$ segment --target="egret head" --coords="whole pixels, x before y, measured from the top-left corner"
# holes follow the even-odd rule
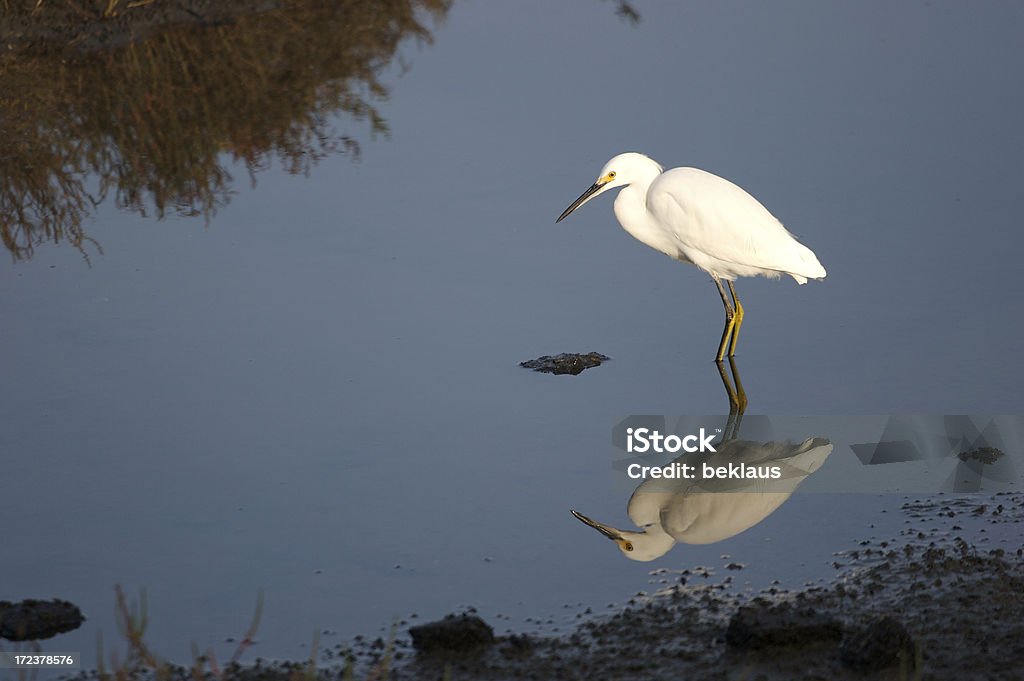
[[[574,510],[570,510],[571,514],[580,521],[596,530],[607,538],[615,542],[624,556],[632,560],[644,562],[653,560],[663,555],[674,545],[675,541],[672,537],[659,528],[648,528],[645,532],[626,531],[620,530],[598,522]]]
[[[611,189],[627,186],[634,183],[641,182],[648,184],[662,171],[662,167],[650,158],[642,154],[634,152],[627,152],[614,157],[605,164],[594,183],[558,217],[556,223],[562,220],[591,199]]]

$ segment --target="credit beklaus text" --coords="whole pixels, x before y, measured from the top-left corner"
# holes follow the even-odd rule
[[[780,479],[782,475],[781,466],[737,464],[732,463],[722,466],[714,466],[704,463],[698,465],[675,462],[664,466],[647,466],[637,463],[630,464],[626,470],[628,477],[635,479],[663,479],[722,480],[731,479],[735,480],[750,479]]]

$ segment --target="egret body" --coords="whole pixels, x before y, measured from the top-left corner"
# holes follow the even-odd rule
[[[788,274],[801,285],[809,279],[824,279],[827,273],[812,251],[800,243],[758,200],[730,181],[699,169],[685,167],[666,170],[646,155],[631,152],[615,156],[604,166],[595,182],[558,217],[557,223],[593,198],[611,189],[622,188],[614,202],[615,215],[624,229],[641,242],[681,262],[692,264],[709,273],[717,287],[725,307],[726,321],[716,360],[721,361],[726,353],[734,356],[744,313],[732,282],[738,277],[763,275],[772,279]],[[731,303],[722,285],[723,279],[733,295]]]

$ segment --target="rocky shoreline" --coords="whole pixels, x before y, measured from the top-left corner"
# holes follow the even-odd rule
[[[581,614],[579,627],[565,635],[516,634],[500,636],[474,612],[456,614],[436,622],[396,630],[393,641],[359,637],[350,645],[340,644],[319,653],[314,670],[309,661],[271,662],[260,660],[227,667],[209,678],[273,681],[294,678],[350,678],[511,680],[516,679],[611,679],[650,680],[686,678],[737,681],[908,679],[1012,681],[1024,678],[1020,668],[1024,647],[1024,493],[1003,493],[995,495],[936,496],[904,502],[905,529],[895,537],[865,539],[852,548],[837,553],[832,578],[794,590],[771,586],[755,594],[737,589],[732,573],[715,580],[713,574],[690,569],[654,571],[662,588],[653,594],[639,595],[613,615]],[[161,678],[195,678],[192,670],[178,666]],[[128,678],[156,678],[151,669]],[[75,678],[97,678],[96,671]]]

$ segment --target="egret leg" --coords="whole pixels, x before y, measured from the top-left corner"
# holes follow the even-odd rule
[[[728,287],[731,293],[734,303],[735,309],[734,326],[732,331],[728,354],[731,359],[735,354],[740,330],[744,316],[744,309],[738,298],[732,281],[727,281]],[[738,376],[737,383],[739,383]]]
[[[748,399],[741,381],[739,372],[734,359],[731,355],[728,359],[733,376],[737,395],[737,403],[738,411],[741,416],[745,411],[748,405]]]
[[[712,278],[720,294],[726,313],[726,320],[721,341],[718,350],[715,361],[720,362],[723,360],[731,338],[735,322],[735,311],[722,285],[719,276],[711,272]],[[730,288],[732,287],[730,281]]]
[[[731,439],[735,437],[748,404],[748,400],[734,359],[729,356],[729,366],[732,376],[732,381],[723,361],[715,362],[728,397],[730,408],[723,441]]]
[[[732,419],[738,412],[740,403],[737,392],[734,388],[722,361],[716,361],[715,363],[726,391],[730,407],[729,411],[730,423]]]

